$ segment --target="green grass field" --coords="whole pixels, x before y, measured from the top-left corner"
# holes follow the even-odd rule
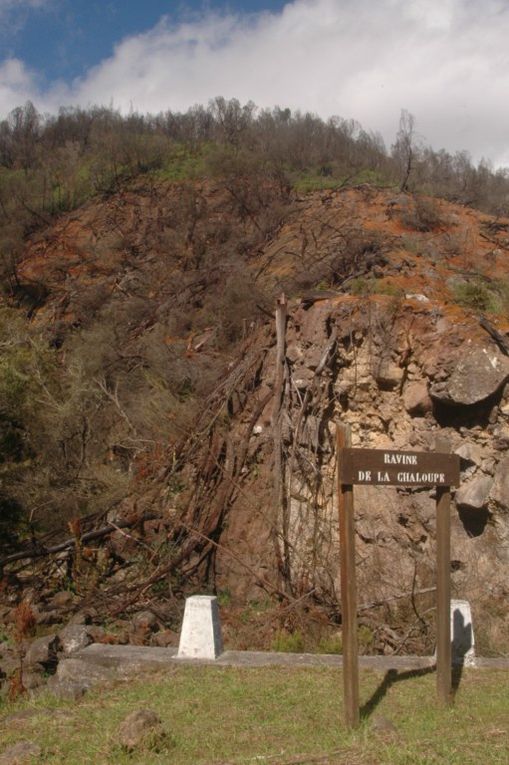
[[[366,671],[361,673],[362,726],[353,733],[346,732],[342,719],[342,676],[337,670],[326,668],[266,668],[248,669],[182,666],[172,670],[91,693],[79,702],[58,701],[46,694],[33,701],[26,700],[0,707],[0,753],[10,744],[29,739],[42,746],[43,756],[38,762],[92,765],[132,763],[186,765],[239,764],[263,765],[321,763],[357,765],[399,765],[443,763],[449,765],[506,765],[509,761],[509,679],[506,672],[493,670],[465,670],[452,708],[441,710],[435,702],[435,673],[407,677]],[[166,735],[164,739],[131,753],[123,752],[115,738],[119,723],[131,712],[140,708],[151,708],[161,717]]]

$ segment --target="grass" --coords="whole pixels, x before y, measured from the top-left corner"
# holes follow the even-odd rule
[[[457,281],[453,282],[452,287],[453,298],[455,302],[464,307],[483,312],[507,316],[509,311],[509,286],[506,281],[493,279],[486,282],[478,278],[473,278],[468,281]]]
[[[376,171],[366,170],[361,171],[354,175],[337,175],[335,174],[325,175],[316,169],[314,170],[308,170],[295,173],[290,172],[290,176],[293,176],[293,187],[296,192],[304,194],[316,191],[340,189],[349,186],[354,186],[362,184],[368,184],[376,186],[383,187],[388,185],[388,179]]]
[[[177,145],[173,150],[166,158],[161,168],[151,172],[154,178],[174,182],[179,182],[204,177],[208,175],[207,158],[212,150],[210,146],[205,144],[199,150],[194,153],[188,150],[185,146]]]
[[[378,294],[385,295],[396,298],[400,298],[404,296],[404,291],[396,285],[385,279],[368,278],[360,276],[351,280],[349,284],[349,290],[351,294],[359,297]]]
[[[509,698],[506,672],[465,670],[453,707],[442,711],[435,702],[435,673],[402,678],[369,671],[361,673],[361,702],[369,712],[356,732],[348,733],[342,724],[342,689],[340,672],[327,668],[261,668],[253,669],[181,666],[159,675],[92,693],[79,703],[58,701],[48,695],[0,708],[0,732],[3,748],[22,740],[33,740],[43,748],[43,762],[83,765],[135,763],[185,765],[265,763],[315,762],[314,756],[325,755],[321,763],[359,765],[408,765],[412,763],[459,765],[505,765],[509,760]],[[140,708],[152,708],[161,718],[167,734],[160,747],[151,747],[130,754],[122,751],[114,740],[119,724],[130,712]],[[373,725],[374,718],[391,720],[394,730]],[[5,719],[24,710],[24,719]]]

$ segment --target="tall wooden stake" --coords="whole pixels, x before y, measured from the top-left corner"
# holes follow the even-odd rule
[[[287,300],[283,293],[278,299],[276,305],[276,358],[274,384],[274,395],[272,415],[272,428],[274,451],[273,485],[274,489],[274,510],[273,541],[280,574],[282,578],[282,585],[284,589],[290,589],[291,581],[288,518],[284,492],[284,473],[282,443],[282,430],[281,413],[284,397],[287,308]],[[281,522],[282,546],[283,548],[281,552],[278,532],[279,522]]]
[[[342,609],[343,671],[345,721],[348,728],[353,728],[359,725],[359,683],[358,660],[357,610],[357,602],[355,560],[355,541],[354,518],[353,487],[342,483],[340,470],[342,457],[342,449],[351,447],[351,436],[349,427],[339,425],[337,429],[338,489],[338,499],[340,542],[341,601]]]
[[[451,525],[450,514],[450,487],[437,487],[437,499],[436,503],[437,517],[437,694],[439,703],[444,706],[450,705],[452,698],[452,659],[450,613],[450,530]],[[437,451],[449,452],[449,444],[443,440],[436,444]]]

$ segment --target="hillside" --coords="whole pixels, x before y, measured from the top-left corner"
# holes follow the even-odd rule
[[[41,624],[52,625],[84,611],[96,623],[117,620],[108,640],[116,638],[136,610],[153,610],[162,626],[177,626],[183,593],[208,590],[221,594],[228,639],[240,647],[268,646],[276,635],[314,641],[334,635],[341,619],[336,513],[334,502],[334,423],[350,423],[355,446],[431,449],[439,433],[462,458],[462,485],[455,498],[452,547],[454,595],[472,601],[482,652],[506,654],[509,530],[506,480],[509,402],[509,220],[435,198],[364,185],[303,193],[252,174],[178,182],[151,175],[124,182],[116,192],[93,198],[29,235],[17,268],[17,284],[2,307],[2,402],[4,542],[3,617],[9,623],[15,605],[28,596]],[[434,505],[428,490],[359,488],[357,502],[358,569],[364,651],[392,653],[433,649]],[[274,396],[276,363],[275,300],[283,291],[289,301],[281,400]],[[77,545],[49,556],[45,550],[70,536]],[[87,544],[84,534],[108,525],[107,534]]]

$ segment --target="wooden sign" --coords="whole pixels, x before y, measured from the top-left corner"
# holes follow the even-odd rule
[[[357,485],[367,484],[376,485],[417,486],[458,486],[460,478],[460,461],[458,456],[448,453],[346,448],[343,451],[340,466],[340,480],[342,484]]]
[[[359,699],[357,616],[357,595],[355,561],[355,538],[353,485],[436,486],[437,534],[437,695],[441,704],[448,705],[451,701],[450,568],[450,485],[458,486],[460,477],[459,457],[448,452],[449,445],[443,441],[438,440],[436,452],[428,453],[391,450],[357,449],[351,447],[351,436],[349,427],[340,425],[337,429],[337,446],[338,506],[339,516],[343,652],[343,685],[346,726],[354,729],[360,722]]]

